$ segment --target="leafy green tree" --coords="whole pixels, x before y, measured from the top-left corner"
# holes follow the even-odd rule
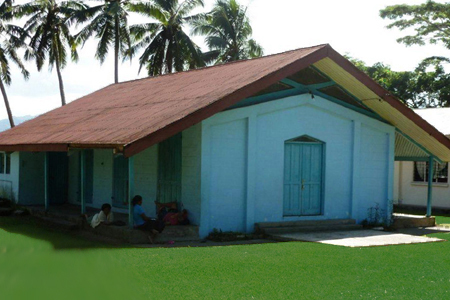
[[[411,108],[450,107],[450,74],[447,74],[442,63],[448,61],[444,58],[440,57],[432,57],[425,60],[413,71],[393,71],[389,66],[382,63],[376,63],[371,66],[367,66],[363,61],[348,57],[350,61],[385,88]]]
[[[4,101],[11,127],[14,127],[14,121],[6,91],[5,85],[11,85],[11,80],[10,61],[17,65],[25,79],[28,79],[29,75],[16,51],[18,48],[26,46],[25,45],[22,40],[24,33],[23,29],[21,27],[6,23],[12,20],[13,16],[11,11],[13,2],[12,0],[5,0],[0,5],[0,88]]]
[[[114,82],[119,83],[119,61],[120,57],[125,58],[127,54],[127,50],[131,47],[130,33],[128,23],[129,11],[136,10],[137,6],[141,6],[141,2],[132,2],[128,0],[104,0],[102,4],[88,8],[82,12],[82,14],[77,16],[76,20],[79,24],[88,21],[90,23],[82,29],[76,36],[77,40],[84,43],[93,36],[99,40],[95,54],[95,57],[103,64],[111,47],[114,47]]]
[[[25,60],[35,60],[38,69],[40,72],[47,59],[50,71],[55,66],[59,83],[60,96],[62,105],[66,104],[63,80],[61,71],[67,64],[68,49],[69,49],[72,61],[77,61],[78,57],[75,40],[70,31],[72,17],[87,7],[79,1],[70,1],[58,2],[54,0],[38,0],[14,7],[13,13],[16,18],[29,17],[23,28],[29,36],[28,48],[25,52]]]
[[[416,77],[415,86],[413,86],[416,96],[413,100],[414,104],[413,106],[418,108],[427,107],[450,107],[450,74],[446,72],[443,64],[449,62],[448,58],[440,57],[429,57],[421,62],[415,70]]]
[[[380,75],[380,73],[369,74],[402,99],[406,100],[408,105],[414,108],[431,107],[450,107],[450,74],[446,74],[443,64],[448,63],[450,59],[443,57],[429,57],[422,61],[414,71],[410,72],[390,72]],[[438,3],[431,0],[419,5],[405,5],[407,4],[389,6],[380,11],[380,15],[383,19],[387,19],[392,21],[387,27],[402,30],[413,30],[414,34],[404,36],[396,40],[408,46],[415,45],[436,44],[440,43],[450,50],[450,3]],[[364,70],[369,73],[370,70]]]
[[[134,43],[128,52],[131,57],[136,55],[139,51],[143,49],[143,54],[139,57],[140,69],[145,66],[149,75],[151,76],[178,71],[182,71],[188,68],[200,67],[206,65],[202,59],[200,48],[195,44],[184,30],[183,26],[196,19],[198,15],[191,15],[191,12],[196,8],[203,5],[203,0],[185,0],[180,2],[179,0],[154,0],[152,4],[148,3],[141,3],[131,10],[156,21],[148,23],[130,26],[130,32],[133,38]]]
[[[427,1],[426,3],[418,5],[409,5],[403,4],[399,5],[389,6],[382,10],[380,10],[380,16],[384,19],[388,19],[393,21],[386,27],[391,28],[396,28],[402,31],[406,29],[413,29],[416,33],[412,35],[407,35],[396,40],[408,46],[417,44],[418,45],[424,45],[428,43],[432,44],[441,43],[448,49],[450,49],[450,3],[439,3],[432,1]]]
[[[193,20],[193,33],[197,35],[206,35],[205,40],[210,52],[205,54],[207,61],[214,61],[215,64],[263,56],[263,49],[255,40],[251,38],[252,32],[252,28],[247,13],[247,7],[242,6],[235,0],[218,0],[210,13],[206,14],[201,18]]]

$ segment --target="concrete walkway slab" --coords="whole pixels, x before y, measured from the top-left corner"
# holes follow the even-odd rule
[[[360,247],[383,246],[390,245],[409,244],[445,241],[441,239],[422,236],[418,236],[402,233],[380,231],[378,230],[354,230],[352,231],[317,232],[299,233],[293,233],[277,234],[272,236],[274,239],[288,241],[300,241],[317,242],[327,244],[350,247]]]

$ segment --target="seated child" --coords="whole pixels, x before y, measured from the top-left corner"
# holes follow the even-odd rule
[[[102,205],[101,210],[101,211],[93,216],[91,223],[91,227],[94,228],[101,224],[109,225],[113,223],[114,221],[113,213],[111,211],[112,208],[110,204],[106,203]]]

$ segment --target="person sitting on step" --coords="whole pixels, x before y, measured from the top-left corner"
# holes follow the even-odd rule
[[[153,243],[153,240],[156,235],[164,230],[165,224],[157,220],[151,218],[146,215],[144,210],[142,207],[143,198],[139,195],[136,195],[132,200],[133,210],[133,214],[134,228],[150,233],[148,237],[151,243]]]
[[[114,220],[114,218],[113,214],[111,210],[112,208],[110,204],[106,203],[104,203],[101,208],[100,212],[94,215],[91,221],[91,228],[95,228],[101,224],[108,225],[109,225],[113,224]]]

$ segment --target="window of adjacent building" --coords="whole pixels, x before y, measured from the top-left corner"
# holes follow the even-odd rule
[[[431,182],[438,183],[448,183],[448,163],[439,163],[435,162],[433,165],[433,181]],[[414,182],[428,182],[429,164],[428,162],[414,162]]]
[[[8,153],[0,152],[0,174],[10,174],[11,168],[11,157],[10,153]]]

